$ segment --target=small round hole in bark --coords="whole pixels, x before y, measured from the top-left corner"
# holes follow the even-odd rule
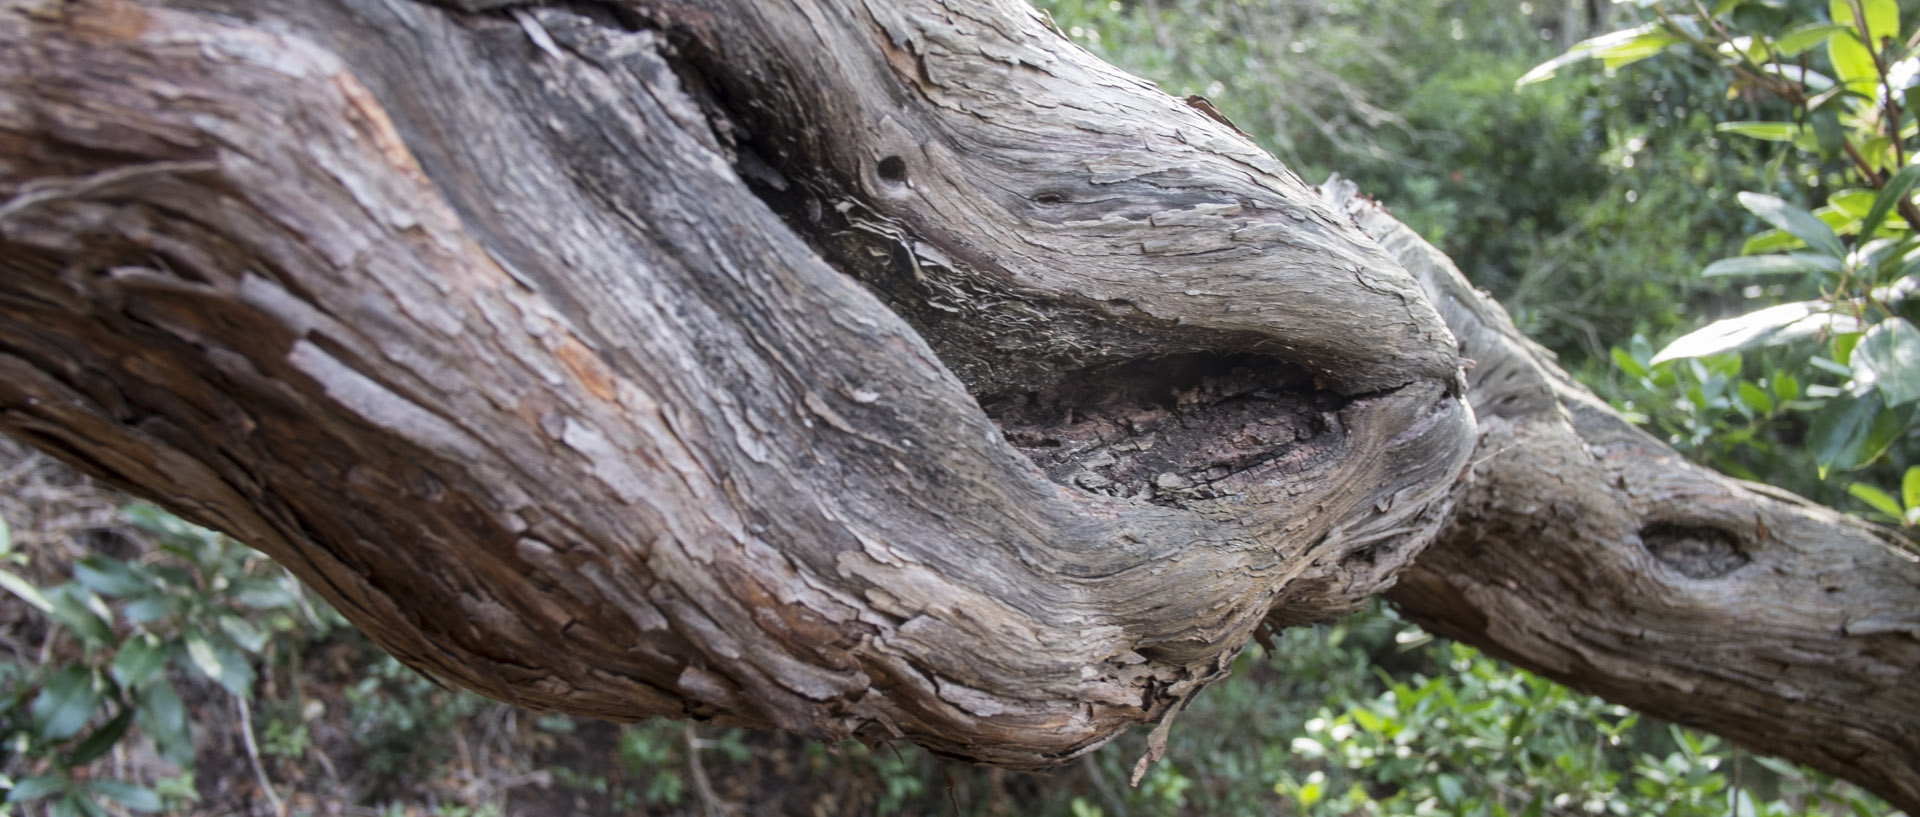
[[[878,163],[878,174],[884,180],[892,184],[904,184],[907,178],[905,161],[898,156],[887,156]]]
[[[1047,205],[1051,205],[1063,203],[1066,199],[1060,193],[1049,191],[1036,194],[1031,198],[1035,203]]]
[[[1736,535],[1712,526],[1654,523],[1641,530],[1642,544],[1652,556],[1690,578],[1709,579],[1723,576],[1749,563],[1751,559],[1743,550],[1741,540]]]

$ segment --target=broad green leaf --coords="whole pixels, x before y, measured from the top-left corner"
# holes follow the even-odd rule
[[[1773,408],[1773,401],[1767,392],[1752,382],[1743,380],[1739,383],[1738,392],[1742,403],[1751,408],[1757,413],[1762,415],[1770,413]]]
[[[111,645],[116,639],[107,618],[112,614],[92,593],[72,582],[55,588],[46,595],[53,607],[49,612],[50,617],[65,626],[89,646]]]
[[[1844,270],[1844,265],[1839,259],[1819,254],[1802,252],[1778,255],[1741,256],[1719,260],[1708,265],[1702,272],[1703,276],[1804,274],[1810,272],[1825,272],[1838,273]]]
[[[1897,519],[1902,518],[1902,510],[1899,504],[1893,497],[1877,487],[1863,482],[1855,482],[1848,485],[1848,493],[1864,502],[1873,508],[1890,517]]]
[[[1875,325],[1867,331],[1851,355],[1851,364],[1857,389],[1876,388],[1884,395],[1889,406],[1896,407],[1920,400],[1920,331],[1904,318],[1894,317]]]
[[[1801,25],[1791,29],[1775,41],[1774,48],[1781,57],[1793,57],[1824,44],[1838,33],[1850,30],[1849,26],[1815,22]]]
[[[50,677],[31,705],[31,713],[38,727],[39,736],[48,741],[60,741],[71,737],[84,727],[94,714],[101,700],[101,690],[91,671],[83,667],[69,666]]]
[[[1910,165],[1891,177],[1875,198],[1872,208],[1862,220],[1860,236],[1864,238],[1871,237],[1883,222],[1888,214],[1901,202],[1906,199],[1917,181],[1920,181],[1920,165]]]
[[[131,708],[122,708],[114,718],[91,734],[72,750],[66,760],[67,765],[71,767],[85,766],[106,753],[123,736],[134,719],[135,711]]]
[[[1594,49],[1592,56],[1601,60],[1605,69],[1611,71],[1657,55],[1668,48],[1686,42],[1682,38],[1662,27],[1646,31],[1622,42]]]
[[[52,602],[28,581],[8,571],[0,570],[0,587],[12,593],[42,612],[50,615],[53,608]]]
[[[11,803],[23,803],[63,791],[70,785],[69,779],[61,775],[45,775],[22,779],[13,785],[4,802]]]
[[[1827,43],[1829,56],[1840,79],[1856,90],[1869,93],[1879,84],[1879,71],[1874,62],[1873,54],[1881,50],[1884,38],[1897,38],[1899,34],[1899,14],[1897,0],[1829,0],[1829,10],[1834,24],[1848,27],[1847,33],[1832,37]],[[1862,18],[1856,18],[1853,7],[1857,2],[1863,14]]]
[[[286,582],[277,579],[254,577],[243,577],[236,580],[231,594],[237,603],[250,609],[272,609],[295,606],[298,600],[296,593]]]
[[[1814,415],[1809,426],[1807,441],[1822,469],[1853,470],[1871,463],[1905,430],[1914,413],[1911,406],[1894,409],[1885,408],[1878,392],[1870,392],[1856,399],[1835,399]]]
[[[1619,347],[1612,347],[1610,351],[1611,356],[1617,367],[1623,372],[1631,377],[1642,378],[1646,377],[1650,374],[1649,370],[1625,350]]]
[[[206,677],[218,683],[232,694],[243,697],[249,694],[254,675],[252,667],[244,655],[226,637],[208,638],[204,633],[192,633],[186,637],[186,650],[192,666]]]
[[[236,614],[222,612],[218,619],[219,627],[243,650],[250,653],[259,653],[265,646],[268,635],[250,622]]]
[[[195,754],[185,715],[185,707],[171,683],[163,678],[140,689],[137,694],[139,701],[137,721],[143,732],[153,739],[162,757],[173,763],[182,764],[190,762]]]
[[[1778,305],[1744,315],[1715,322],[1675,340],[1654,356],[1651,362],[1654,366],[1670,360],[1702,357],[1759,345],[1777,345],[1816,337],[1823,333],[1858,332],[1858,321],[1851,316],[1827,312],[1828,304],[1819,300]]]
[[[1860,219],[1869,213],[1877,196],[1877,191],[1869,189],[1852,188],[1835,192],[1828,196],[1826,206],[1846,215],[1849,220]]]
[[[1812,213],[1771,195],[1742,191],[1737,197],[1742,205],[1770,224],[1791,234],[1803,241],[1810,247],[1836,258],[1844,258],[1846,254],[1844,246],[1833,228]]]
[[[1751,236],[1744,240],[1741,250],[1742,255],[1755,255],[1805,246],[1804,242],[1783,230],[1771,229]]]
[[[138,594],[151,588],[151,582],[141,576],[124,562],[99,556],[87,556],[75,563],[73,567],[75,579],[93,591],[111,597],[124,597]]]
[[[158,812],[164,807],[158,794],[153,790],[117,781],[100,780],[91,782],[87,787],[99,795],[118,802],[130,810],[142,812]]]
[[[1902,481],[1902,495],[1904,506],[1909,509],[1920,508],[1920,466],[1910,466],[1904,474]]]
[[[112,665],[112,675],[123,687],[136,687],[147,682],[165,667],[171,652],[165,644],[151,633],[131,638],[121,644]]]

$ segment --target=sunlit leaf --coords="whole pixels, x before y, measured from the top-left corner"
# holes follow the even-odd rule
[[[24,579],[8,571],[0,570],[0,587],[14,594],[43,613],[50,614],[53,608],[52,602],[42,594],[40,590]]]
[[[1844,246],[1832,227],[1810,212],[1771,195],[1751,192],[1740,192],[1737,199],[1743,206],[1770,224],[1795,236],[1812,248],[1837,258],[1844,258],[1846,254]]]
[[[1814,22],[1801,25],[1791,29],[1775,41],[1774,49],[1782,57],[1793,57],[1824,44],[1836,34],[1851,29],[1845,25]]]
[[[1897,38],[1899,33],[1899,12],[1896,0],[1829,0],[1829,11],[1834,24],[1847,27],[1847,32],[1830,38],[1827,43],[1829,57],[1841,81],[1858,90],[1868,92],[1879,83],[1879,72],[1872,55],[1880,49],[1884,38]],[[1854,13],[1854,2],[1860,6],[1863,17],[1857,20]]]
[[[1885,396],[1888,405],[1897,407],[1920,399],[1920,331],[1904,318],[1895,317],[1876,324],[1867,331],[1850,356],[1853,375],[1859,389],[1875,387]]]
[[[1759,345],[1777,345],[1816,337],[1824,333],[1858,332],[1858,320],[1850,316],[1831,312],[1824,301],[1807,301],[1784,304],[1716,322],[1677,339],[1658,352],[1650,362],[1655,365],[1670,360],[1702,357]]]
[[[1859,499],[1878,511],[1890,517],[1897,519],[1902,518],[1902,510],[1898,502],[1883,490],[1864,482],[1856,482],[1848,485],[1848,493]]]
[[[1732,121],[1720,123],[1714,127],[1717,132],[1732,133],[1762,140],[1780,142],[1791,142],[1799,135],[1801,128],[1798,124],[1786,122],[1750,121]]]
[[[1709,264],[1702,272],[1703,276],[1804,274],[1810,272],[1840,272],[1845,268],[1840,260],[1833,257],[1811,253],[1792,253],[1783,255],[1742,256],[1724,259]]]
[[[1581,61],[1598,57],[1614,49],[1630,49],[1637,40],[1654,35],[1671,36],[1656,22],[1614,32],[1577,43],[1566,52],[1533,68],[1516,81],[1516,88],[1553,78],[1560,69]]]

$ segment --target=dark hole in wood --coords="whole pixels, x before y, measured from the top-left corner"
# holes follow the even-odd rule
[[[898,156],[887,156],[878,163],[878,173],[883,180],[894,184],[903,184],[906,180],[906,166],[904,160]]]
[[[1050,388],[989,395],[979,401],[1010,443],[1019,448],[1056,482],[1090,493],[1172,504],[1236,493],[1237,480],[1256,479],[1276,469],[1292,473],[1340,452],[1344,439],[1336,412],[1347,403],[1344,397],[1316,389],[1313,377],[1299,368],[1267,356],[1191,353],[1143,360],[1072,373]]]
[[[1709,579],[1723,576],[1749,563],[1752,559],[1742,550],[1742,541],[1735,535],[1713,526],[1654,523],[1644,528],[1640,533],[1643,545],[1652,556],[1690,578]]]
[[[1037,203],[1050,205],[1055,204],[1059,204],[1065,201],[1065,197],[1056,192],[1042,192],[1033,196],[1032,200]]]

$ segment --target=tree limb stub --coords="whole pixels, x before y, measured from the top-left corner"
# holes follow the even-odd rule
[[[1476,361],[1469,392],[1480,426],[1480,444],[1453,519],[1388,596],[1417,620],[1442,635],[1475,644],[1586,692],[1859,782],[1910,813],[1920,813],[1920,572],[1920,556],[1895,535],[1765,486],[1744,483],[1698,468],[1630,424],[1563,373],[1437,251],[1345,183],[1327,190],[1422,282],[1460,340],[1463,355]]]
[[[1290,174],[1219,124],[1059,41],[1028,9],[989,4],[611,5],[568,9],[350,0],[274,3],[7,0],[0,21],[0,427],[269,552],[407,663],[518,705],[619,719],[669,715],[785,729],[820,738],[906,736],[942,754],[1030,769],[1060,763],[1171,709],[1218,676],[1262,621],[1337,617],[1383,587],[1446,519],[1451,484],[1473,445],[1450,336],[1409,275]]]

